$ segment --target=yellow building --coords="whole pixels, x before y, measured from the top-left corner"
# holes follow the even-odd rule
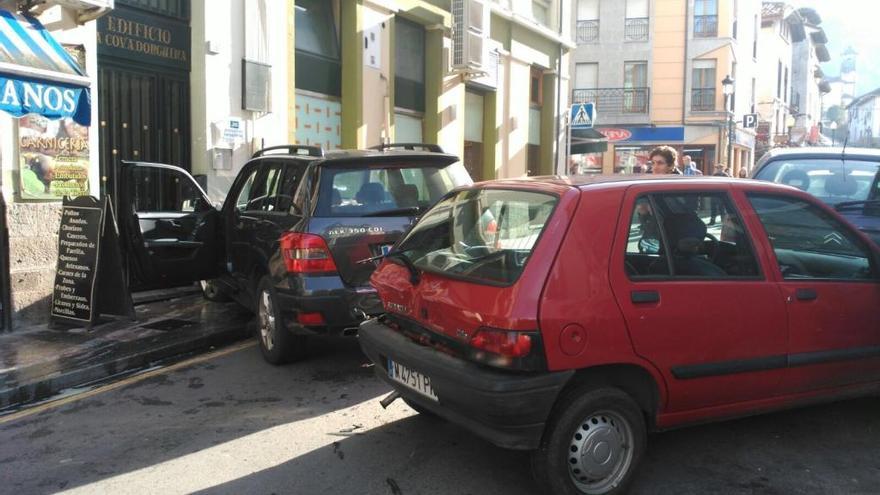
[[[569,41],[568,26],[559,21],[569,3],[558,0],[517,1],[503,0],[288,0],[294,35],[289,38],[291,84],[288,97],[294,109],[290,112],[289,141],[326,147],[362,148],[390,142],[422,142],[442,145],[443,150],[460,156],[475,179],[554,173],[564,160],[564,129],[558,116],[565,113],[568,82],[558,76],[567,73],[567,51],[575,45]],[[456,20],[455,9],[463,9],[463,15]]]
[[[596,129],[608,138],[608,149],[602,154],[573,156],[573,170],[588,173],[635,173],[646,170],[647,155],[653,147],[663,144],[675,147],[680,153],[689,155],[705,175],[713,173],[717,164],[729,164],[729,171],[734,174],[742,168],[751,169],[754,159],[755,132],[743,127],[743,116],[755,113],[757,38],[760,27],[761,2],[757,0],[630,0],[626,2],[605,2],[598,0],[575,0],[575,15],[572,22],[577,48],[572,52],[573,102],[596,102],[597,112]],[[724,95],[722,82],[728,77],[732,82],[730,96]]]

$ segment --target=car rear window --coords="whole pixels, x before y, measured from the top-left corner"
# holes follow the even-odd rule
[[[468,189],[454,194],[444,199],[428,212],[413,228],[396,249],[398,256],[405,256],[419,269],[482,283],[508,285],[517,281],[558,202],[557,196],[535,192],[493,189]]]
[[[771,162],[762,167],[754,178],[793,186],[815,196],[827,204],[832,205],[843,202],[876,199],[878,195],[876,178],[880,170],[880,162],[832,159],[779,159]]]
[[[326,167],[321,174],[321,182],[315,216],[324,217],[354,217],[398,214],[402,216],[417,214],[425,210],[454,188],[472,183],[463,165],[457,162],[449,165],[424,165],[390,164],[386,166],[369,165],[357,167]]]

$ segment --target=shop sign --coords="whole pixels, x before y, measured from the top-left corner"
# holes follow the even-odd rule
[[[665,144],[674,143],[680,143],[684,141],[685,127],[624,127],[622,128],[598,128],[597,130],[608,138],[609,142],[656,142]]]
[[[18,117],[31,113],[40,114],[50,118],[75,117],[87,125],[91,116],[84,113],[90,109],[88,103],[88,90],[80,87],[70,87],[43,82],[9,78],[0,75],[0,109]],[[86,99],[83,112],[79,110],[81,97]]]
[[[19,121],[20,191],[21,197],[27,199],[61,199],[65,196],[75,197],[89,194],[89,128],[79,125],[73,119],[50,120],[42,116],[32,114],[24,117]]]
[[[607,138],[609,142],[625,141],[631,138],[632,134],[628,130],[624,129],[610,128],[606,128],[602,129],[597,130]]]
[[[747,132],[737,129],[734,135],[734,142],[738,145],[752,149],[754,149],[756,140],[755,136]]]
[[[145,62],[171,68],[189,71],[191,51],[190,27],[184,23],[120,7],[97,20],[97,43],[99,56],[107,56],[135,60],[140,64]]]

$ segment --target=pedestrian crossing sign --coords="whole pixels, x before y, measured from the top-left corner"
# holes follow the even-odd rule
[[[575,104],[571,106],[570,119],[572,129],[583,129],[592,128],[596,117],[594,103],[583,103],[581,104]]]

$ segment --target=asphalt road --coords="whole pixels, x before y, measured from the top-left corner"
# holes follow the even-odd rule
[[[377,402],[389,390],[375,378],[354,339],[323,342],[318,355],[306,362],[277,368],[264,363],[256,347],[249,343],[76,397],[0,419],[0,493],[22,494],[67,493],[391,494],[495,494],[516,495],[537,493],[528,476],[527,453],[500,450],[441,420],[418,416],[399,400],[383,411]],[[880,398],[869,398],[652,435],[633,494],[797,494],[880,493]]]

